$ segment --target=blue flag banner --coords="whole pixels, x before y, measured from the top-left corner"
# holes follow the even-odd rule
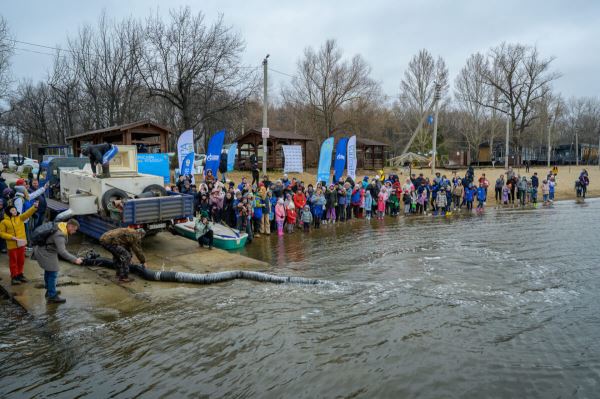
[[[237,153],[237,143],[233,143],[229,148],[228,150],[227,157],[227,172],[230,172],[234,170],[235,160]]]
[[[340,138],[336,147],[336,154],[334,164],[334,182],[337,183],[342,176],[345,168],[346,162],[346,155],[348,138]]]
[[[334,143],[334,138],[330,137],[323,142],[321,146],[320,153],[317,176],[317,182],[326,182],[326,186],[330,184],[331,174],[331,167],[333,151]]]
[[[168,154],[164,153],[145,153],[143,154],[137,154],[138,170],[141,173],[153,175],[162,176],[166,185],[170,182],[170,178],[169,159]]]
[[[213,135],[210,140],[208,145],[208,149],[206,159],[206,164],[204,170],[205,174],[208,169],[212,170],[213,175],[217,177],[217,173],[222,149],[225,136],[225,131],[221,130]]]
[[[192,175],[193,177],[193,170],[194,166],[195,154],[194,152],[191,152],[187,154],[183,160],[182,164],[182,168],[180,170],[180,174],[183,175]]]

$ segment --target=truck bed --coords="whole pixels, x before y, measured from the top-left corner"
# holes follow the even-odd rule
[[[190,195],[179,194],[160,197],[132,199],[126,202],[124,208],[122,221],[118,222],[109,218],[95,214],[89,215],[78,215],[76,217],[80,224],[80,232],[95,239],[99,239],[101,235],[110,230],[120,227],[125,227],[133,225],[142,225],[149,230],[161,230],[170,225],[172,220],[193,217],[194,213],[194,197]],[[54,212],[59,213],[68,209],[68,205],[56,200],[47,199],[48,207]]]
[[[161,222],[167,220],[189,217],[194,216],[194,197],[189,195],[182,194],[178,195],[170,195],[162,197],[142,198],[127,201],[124,206],[123,213],[123,222],[127,224],[137,224]]]

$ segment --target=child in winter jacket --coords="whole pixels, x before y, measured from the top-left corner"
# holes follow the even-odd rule
[[[275,221],[277,225],[278,236],[282,236],[284,233],[284,224],[286,216],[286,210],[284,204],[283,198],[279,198],[275,207]]]
[[[386,198],[385,194],[382,190],[378,195],[377,208],[377,217],[379,220],[383,220],[386,204]]]
[[[288,233],[292,233],[297,220],[297,215],[294,203],[290,202],[286,210],[286,221],[287,225]]]
[[[372,215],[372,211],[373,199],[370,190],[365,190],[364,207],[366,214],[366,220],[370,220]]]
[[[408,216],[410,212],[411,204],[411,198],[410,194],[408,190],[404,190],[404,192],[402,196],[402,200],[404,207],[404,212],[405,216]]]
[[[443,214],[446,212],[447,200],[446,191],[445,193],[445,188],[440,188],[437,194],[436,199],[436,209]]]
[[[305,205],[304,209],[301,216],[301,220],[303,225],[303,228],[304,232],[309,232],[311,223],[313,222],[313,217],[310,211],[310,207],[307,205]]]
[[[478,202],[477,209],[478,212],[483,212],[484,208],[484,204],[486,200],[486,188],[485,188],[483,183],[480,183],[479,187],[477,190],[477,198]]]
[[[468,211],[472,211],[475,192],[476,191],[471,182],[468,187],[465,190],[465,200],[467,208]]]

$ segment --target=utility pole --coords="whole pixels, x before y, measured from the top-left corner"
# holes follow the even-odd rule
[[[576,129],[575,134],[575,150],[576,166],[579,166],[579,154],[578,137],[578,132]]]
[[[510,126],[511,118],[510,120],[510,115],[507,111],[506,131],[505,146],[505,169],[508,169],[509,163],[509,142]]]
[[[434,127],[432,145],[433,148],[432,153],[431,172],[432,176],[435,176],[436,168],[437,143],[438,116],[439,114],[439,101],[441,97],[441,86],[438,82],[435,85],[435,93],[434,97],[435,107]]]
[[[263,83],[264,96],[263,101],[263,129],[262,133],[263,145],[263,176],[267,174],[267,157],[268,153],[267,148],[267,140],[269,135],[268,128],[267,120],[268,98],[268,89],[267,91],[268,83],[268,62],[269,54],[267,54],[263,61],[263,76],[264,74]]]
[[[548,123],[547,142],[548,146],[547,151],[547,167],[549,168],[551,164],[551,126],[552,116],[549,116]]]

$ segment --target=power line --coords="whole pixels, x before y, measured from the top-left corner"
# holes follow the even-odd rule
[[[60,51],[66,51],[74,53],[74,51],[67,49],[63,49],[61,48],[44,45],[30,42],[16,40],[14,39],[9,39],[15,43],[23,44],[38,47],[55,50]]]
[[[293,78],[297,77],[296,76],[291,75],[287,73],[277,70],[273,69],[274,68],[269,68],[270,71]]]
[[[15,50],[24,51],[39,54],[53,56],[53,57],[57,55],[55,54],[43,52],[38,51],[24,48],[16,47],[14,47]]]

